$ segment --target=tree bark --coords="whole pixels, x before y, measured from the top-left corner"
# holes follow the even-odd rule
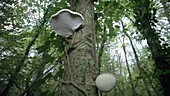
[[[95,85],[95,80],[98,74],[99,67],[97,61],[95,47],[94,18],[94,9],[93,0],[68,0],[71,6],[71,9],[82,14],[84,17],[84,25],[85,25],[83,29],[73,35],[73,40],[72,38],[71,43],[68,44],[65,52],[66,54],[64,62],[64,68],[65,68],[61,81],[59,88],[59,96],[97,96],[98,91]],[[74,47],[76,48],[72,51],[68,53],[67,51],[70,47]]]

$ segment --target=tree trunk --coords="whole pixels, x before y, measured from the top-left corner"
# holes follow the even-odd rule
[[[122,45],[124,53],[125,59],[125,61],[127,68],[129,76],[130,83],[132,91],[132,96],[136,96],[137,94],[134,86],[132,77],[130,69],[127,58],[126,49],[124,42],[124,38],[123,37],[123,41]]]
[[[69,44],[68,47],[65,52],[66,54],[64,62],[64,66],[65,70],[64,71],[63,76],[61,79],[61,83],[59,87],[59,96],[97,96],[98,91],[97,90],[95,84],[95,78],[97,77],[98,73],[98,69],[99,67],[97,61],[95,50],[95,44],[94,17],[94,9],[93,0],[68,0],[69,4],[70,3],[72,10],[76,11],[80,13],[84,16],[84,23],[85,25],[83,29],[73,35],[73,39],[70,41],[73,42]],[[67,51],[70,47],[74,47],[76,48],[72,51],[68,53]]]
[[[123,27],[123,30],[126,36],[126,38],[127,36],[130,42],[130,44],[132,48],[135,58],[137,65],[138,71],[139,69],[139,74],[146,73],[143,69],[140,64],[140,62],[136,51],[131,38],[129,35],[129,34],[126,33],[124,24],[122,23],[124,22],[121,22]],[[147,82],[145,78],[142,79],[142,80],[147,92],[148,96],[152,96],[151,91],[150,93],[149,85],[148,87]],[[144,74],[146,75],[148,74]]]
[[[141,32],[143,35],[143,36],[147,41],[147,43],[151,51],[153,60],[155,61],[155,67],[156,65],[155,72],[157,75],[158,73],[159,80],[162,86],[163,90],[163,92],[164,96],[170,96],[170,90],[169,92],[170,86],[170,72],[169,74],[170,66],[170,55],[169,57],[170,51],[170,47],[166,46],[162,46],[159,40],[160,39],[156,31],[151,25],[153,21],[153,18],[155,14],[150,12],[156,10],[150,6],[151,2],[148,0],[136,1],[136,5],[137,5],[134,11],[135,11],[136,15],[135,17],[136,21],[136,24],[139,30],[141,30]],[[145,10],[147,11],[142,11]],[[144,7],[141,7],[142,6]],[[141,15],[142,14],[144,15]]]

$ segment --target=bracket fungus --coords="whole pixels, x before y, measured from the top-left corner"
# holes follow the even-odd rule
[[[116,81],[115,77],[111,74],[107,73],[103,73],[105,74],[100,74],[96,79],[95,84],[96,82],[96,87],[101,91],[105,92],[109,92],[113,87],[115,85]]]
[[[84,19],[82,15],[76,12],[74,12],[68,9],[63,9],[59,11],[55,14],[51,16],[50,20],[50,24],[52,28],[57,34],[62,36],[67,37],[71,35],[73,35],[74,32],[78,32],[82,27],[83,25],[83,21]]]

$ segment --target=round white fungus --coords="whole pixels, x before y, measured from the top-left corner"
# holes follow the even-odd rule
[[[116,83],[116,79],[115,78],[112,74],[106,73],[102,74],[101,74],[97,77],[95,82],[98,89],[101,91],[107,92],[111,90],[115,84]]]

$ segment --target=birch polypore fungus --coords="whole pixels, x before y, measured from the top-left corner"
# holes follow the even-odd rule
[[[59,11],[56,14],[52,15],[50,20],[50,24],[52,28],[57,34],[62,36],[67,37],[71,35],[73,35],[74,32],[79,31],[82,27],[83,21],[84,19],[82,15],[76,12],[74,12],[68,9],[63,9]]]
[[[111,74],[107,73],[103,73],[105,74],[100,74],[96,79],[95,84],[96,82],[96,87],[101,91],[105,92],[109,92],[113,87],[115,85],[116,81],[115,77]]]

